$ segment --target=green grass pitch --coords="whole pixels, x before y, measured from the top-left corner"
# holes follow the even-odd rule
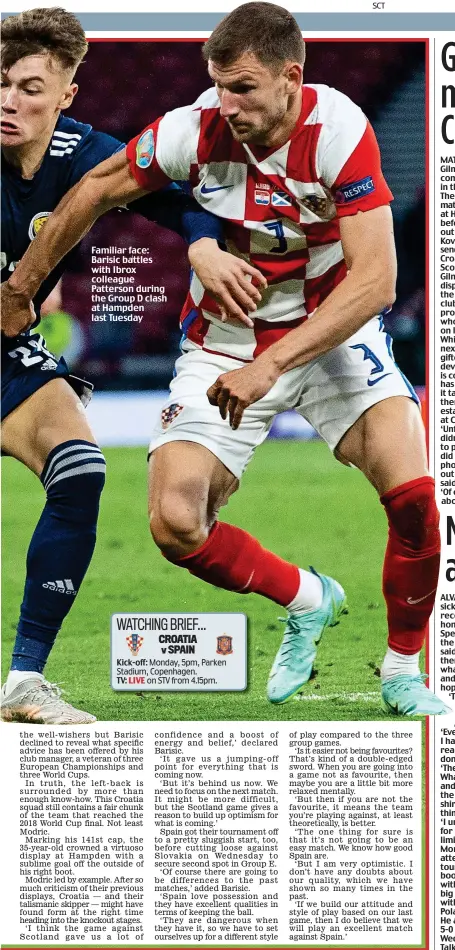
[[[378,670],[386,645],[385,610],[381,593],[381,567],[386,536],[386,520],[374,492],[360,473],[338,464],[322,443],[268,441],[259,449],[238,491],[221,516],[246,529],[276,553],[304,567],[310,565],[337,578],[347,590],[349,613],[336,628],[326,630],[319,649],[313,676],[302,692],[302,698],[280,706],[270,706],[265,697],[266,679],[284,630],[277,618],[284,610],[256,595],[243,596],[215,589],[166,562],[151,542],[147,524],[145,450],[136,449],[107,449],[108,478],[102,504],[97,547],[85,584],[59,635],[45,671],[49,681],[63,683],[68,699],[104,720],[378,720],[388,718],[380,707]],[[109,625],[112,612],[177,611],[239,611],[248,614],[249,689],[240,693],[117,693],[109,686]],[[43,492],[38,480],[16,461],[6,459],[3,474],[3,680],[7,671],[22,593],[26,550],[43,503]]]

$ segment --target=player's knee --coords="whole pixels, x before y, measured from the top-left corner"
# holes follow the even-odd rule
[[[101,493],[104,487],[106,474],[106,461],[99,447],[91,443],[73,441],[56,446],[49,455],[41,477],[48,499],[56,509],[64,509],[64,520],[72,519],[80,524],[91,523],[97,519]]]
[[[204,540],[206,533],[205,519],[202,518],[199,506],[192,504],[185,496],[174,493],[163,493],[158,506],[150,512],[150,528],[152,536],[156,544],[165,556],[171,560],[176,560],[197,549]]]
[[[437,548],[440,544],[439,521],[439,513],[435,498],[434,481],[430,476],[425,476],[393,489],[381,498],[383,502],[391,528],[409,550],[416,553],[432,548]]]

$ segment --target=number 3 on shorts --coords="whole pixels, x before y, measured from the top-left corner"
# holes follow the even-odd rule
[[[384,365],[372,350],[365,344],[357,344],[349,346],[352,350],[363,350],[363,360],[369,360],[374,364],[366,384],[370,387],[379,382],[387,376],[391,375],[390,372],[384,373]]]

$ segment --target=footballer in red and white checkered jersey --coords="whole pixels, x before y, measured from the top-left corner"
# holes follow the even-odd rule
[[[336,580],[281,559],[240,528],[217,520],[219,508],[228,501],[255,449],[265,438],[276,413],[292,406],[313,425],[342,462],[360,468],[378,492],[390,523],[383,578],[388,615],[388,645],[381,671],[383,699],[388,710],[404,715],[443,714],[451,710],[426,687],[418,664],[438,581],[440,541],[433,480],[428,473],[423,425],[414,391],[394,362],[391,337],[383,330],[382,314],[395,300],[396,265],[389,189],[383,177],[375,134],[361,110],[348,97],[325,85],[302,85],[305,48],[297,22],[287,10],[269,3],[256,2],[239,5],[220,22],[203,48],[214,87],[192,105],[174,110],[152,124],[129,143],[125,154],[113,157],[88,174],[46,224],[46,245],[39,235],[10,280],[9,304],[27,308],[27,294],[102,212],[176,180],[188,182],[197,201],[224,220],[228,250],[239,261],[224,282],[232,292],[232,317],[204,289],[230,255],[217,248],[200,263],[198,247],[191,253],[196,272],[182,317],[184,340],[167,401],[151,443],[150,488],[151,531],[157,545],[171,562],[213,585],[236,592],[260,594],[289,609],[283,642],[269,675],[268,698],[282,704],[299,692],[311,675],[318,641],[326,628],[335,625],[346,610],[345,592]],[[252,268],[268,281],[257,304],[251,295]]]
[[[192,105],[166,114],[129,143],[127,152],[135,178],[147,191],[175,179],[190,182],[195,197],[205,207],[226,221],[227,249],[258,267],[269,283],[251,329],[221,324],[218,309],[194,276],[182,320],[187,340],[208,350],[249,362],[291,329],[304,322],[348,273],[340,236],[340,218],[387,205],[393,197],[382,175],[379,151],[374,133],[363,112],[347,97],[329,86],[302,86],[298,114],[288,139],[277,147],[259,144],[246,133],[251,127],[225,115],[226,91],[208,90]]]

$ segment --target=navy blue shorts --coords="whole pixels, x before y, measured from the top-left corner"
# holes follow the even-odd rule
[[[13,338],[7,338],[2,335],[1,374],[1,418],[3,419],[41,387],[56,378],[65,378],[85,404],[88,402],[93,386],[85,381],[72,376],[63,357],[55,357],[46,347],[43,337],[38,333],[25,333]]]

